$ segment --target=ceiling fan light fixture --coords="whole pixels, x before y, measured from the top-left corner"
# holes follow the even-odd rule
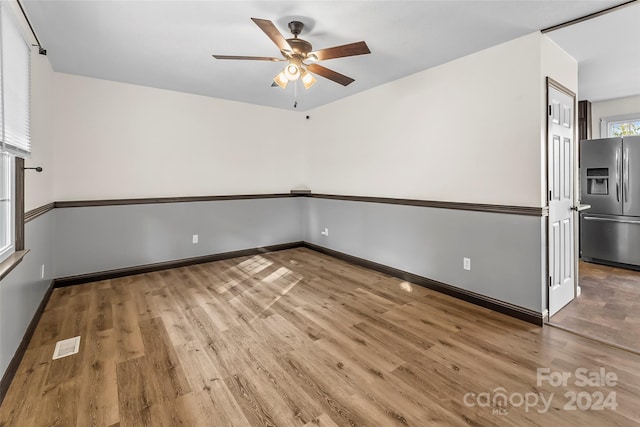
[[[243,60],[285,62],[285,67],[273,80],[272,87],[277,85],[285,89],[290,82],[302,79],[306,89],[310,88],[317,80],[315,76],[317,75],[342,85],[346,86],[354,82],[354,79],[320,65],[314,62],[359,55],[370,54],[371,52],[366,43],[362,41],[326,48],[314,51],[311,43],[298,37],[303,31],[304,25],[301,21],[290,21],[289,28],[294,37],[285,38],[271,21],[266,19],[250,18],[271,40],[278,48],[284,58],[258,56],[212,55],[215,59],[230,60]],[[314,63],[304,63],[308,60]]]
[[[273,81],[279,86],[283,89],[286,89],[287,85],[289,81],[284,72],[285,71],[281,71],[279,74],[274,77]]]
[[[300,67],[296,64],[292,62],[291,62],[285,67],[284,72],[284,74],[289,81],[293,81],[297,80],[300,76]]]
[[[301,79],[304,86],[307,90],[317,82],[317,80],[313,75],[313,74],[305,70],[301,75]]]

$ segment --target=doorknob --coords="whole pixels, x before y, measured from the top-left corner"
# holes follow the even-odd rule
[[[591,205],[583,204],[579,204],[581,205],[572,206],[571,209],[577,212],[580,212],[591,208]]]

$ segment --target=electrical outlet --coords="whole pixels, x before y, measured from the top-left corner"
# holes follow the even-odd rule
[[[192,237],[192,242],[193,244],[197,244],[198,242],[198,238],[200,237],[196,234],[195,233]]]
[[[328,228],[324,228],[322,232],[321,230],[321,235],[325,235],[324,236],[328,237],[329,233],[329,232]]]
[[[41,279],[44,279],[45,275],[45,266],[43,263],[41,266]]]
[[[463,266],[464,270],[471,270],[471,262],[470,258],[465,258],[467,257],[463,258]]]

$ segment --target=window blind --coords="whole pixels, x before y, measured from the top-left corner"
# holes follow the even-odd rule
[[[30,97],[30,46],[23,36],[21,29],[8,7],[0,2],[0,126],[1,150],[22,157],[29,156],[31,151],[30,138],[29,107]]]

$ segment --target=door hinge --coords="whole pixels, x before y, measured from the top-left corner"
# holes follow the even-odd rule
[[[552,199],[552,192],[553,191],[549,190],[549,197],[548,201],[551,201]]]
[[[552,105],[548,105],[548,115],[552,115]]]
[[[548,282],[549,287],[553,286],[552,285],[552,277],[550,276],[549,275]]]

